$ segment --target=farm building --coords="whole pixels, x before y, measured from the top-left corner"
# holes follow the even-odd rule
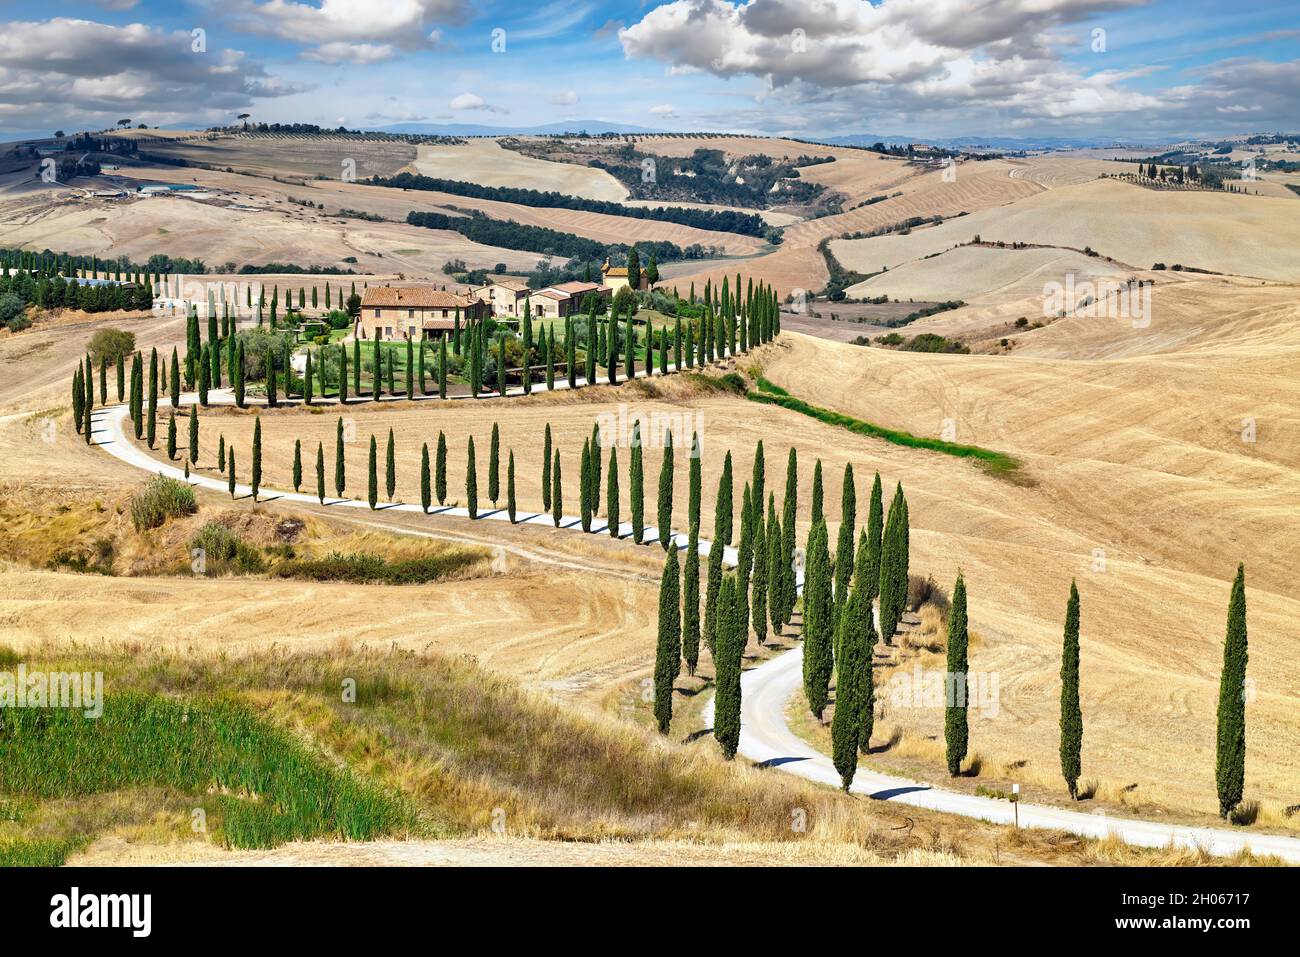
[[[373,338],[377,333],[385,339],[439,335],[453,331],[458,312],[462,322],[472,318],[485,318],[491,314],[491,306],[474,296],[457,294],[429,286],[371,286],[364,291],[356,334],[363,338]]]

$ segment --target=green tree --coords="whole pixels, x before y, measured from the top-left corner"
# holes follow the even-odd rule
[[[490,442],[488,488],[488,497],[495,510],[500,494],[500,440],[498,423],[493,423]]]
[[[1080,701],[1079,682],[1080,651],[1079,644],[1080,611],[1079,596],[1076,583],[1072,581],[1065,620],[1062,659],[1060,675],[1062,684],[1060,710],[1060,756],[1062,773],[1072,800],[1077,798],[1077,783],[1081,773],[1081,752],[1083,725]]]
[[[967,594],[963,576],[959,573],[953,592],[949,619],[947,643],[947,673],[946,690],[949,698],[945,708],[945,738],[948,773],[954,777],[959,775],[968,750],[968,645]]]
[[[657,519],[658,535],[661,546],[667,551],[672,535],[673,482],[674,458],[673,437],[670,429],[665,433],[665,442],[659,477]]]
[[[447,446],[444,433],[440,430],[435,453],[435,495],[440,506],[445,505],[447,490]]]
[[[861,710],[859,748],[864,753],[870,753],[870,742],[874,727],[874,707],[875,697],[873,663],[874,651],[878,639],[874,621],[872,597],[878,581],[870,569],[865,530],[860,533],[855,559],[854,578],[850,595],[849,612],[863,641],[862,648],[863,659],[859,677],[861,688],[859,699]]]
[[[585,438],[580,457],[580,513],[583,532],[590,532],[592,519],[591,492],[591,458],[590,441]]]
[[[671,723],[673,686],[680,669],[680,648],[679,570],[676,549],[669,549],[661,579],[659,599],[658,634],[654,675],[654,711],[660,733],[667,734]]]
[[[829,682],[833,667],[834,622],[831,589],[831,576],[827,529],[823,518],[814,524],[808,538],[806,554],[803,613],[803,676],[805,695],[811,713],[821,721],[829,696]]]
[[[834,559],[835,584],[834,593],[836,607],[840,608],[847,599],[854,570],[854,555],[853,550],[856,528],[856,493],[852,466],[849,462],[845,467],[842,487],[841,518]]]
[[[693,432],[692,445],[689,466],[688,511],[688,526],[698,530],[701,518],[702,468],[702,450],[698,434]]]
[[[848,793],[857,769],[863,710],[862,694],[863,688],[861,669],[870,666],[865,653],[865,640],[858,623],[858,607],[863,603],[865,596],[860,593],[844,599],[838,618],[835,645],[837,649],[835,702],[831,728],[833,762],[841,777],[842,789]]]
[[[761,500],[752,503],[750,520],[753,529],[751,550],[753,571],[751,582],[750,616],[756,639],[760,646],[765,645],[768,625],[767,616],[767,599],[769,558],[768,531]]]
[[[169,379],[170,387],[170,400],[172,408],[175,409],[179,407],[180,384],[180,375],[178,355],[176,348],[173,347],[170,365],[170,375]]]
[[[606,505],[607,517],[607,524],[611,537],[618,538],[621,522],[620,489],[618,474],[617,446],[610,448],[610,456],[606,489],[607,501]]]
[[[507,477],[507,513],[511,524],[516,523],[516,512],[517,508],[516,497],[515,464],[512,448],[508,454]]]
[[[741,675],[745,640],[741,633],[737,610],[738,595],[735,580],[729,575],[721,585],[718,598],[719,632],[714,655],[716,676],[714,734],[726,759],[731,760],[737,751],[741,728]]]
[[[386,498],[391,502],[394,497],[396,483],[395,468],[395,450],[393,430],[390,426],[386,447]]]
[[[466,486],[468,515],[472,520],[477,518],[478,489],[477,484],[475,447],[473,438],[471,435],[468,440]]]
[[[733,531],[733,473],[731,451],[727,451],[719,484],[715,509],[715,535],[726,545],[731,544]]]
[[[823,498],[822,464],[819,458],[815,463],[812,486],[811,520],[813,524],[824,519]]]
[[[715,536],[710,544],[706,576],[703,629],[703,638],[711,654],[717,655],[717,640],[719,625],[719,598],[723,577],[723,559],[725,548],[721,540]]]
[[[318,447],[316,459],[316,482],[318,501],[323,505],[326,493],[325,462],[322,442],[318,442]]]
[[[420,472],[421,504],[422,512],[427,514],[432,502],[432,495],[430,469],[430,457],[427,442],[422,444]]]
[[[552,454],[552,439],[550,423],[547,423],[545,427],[543,451],[542,488],[543,511],[549,511],[551,506]]]
[[[688,675],[694,676],[697,669],[700,635],[699,584],[699,552],[698,527],[693,525],[689,528],[684,568],[682,635],[681,639],[682,656],[686,664]]]
[[[196,465],[199,454],[199,421],[198,410],[192,407],[189,414],[188,433],[189,461]]]
[[[782,568],[784,553],[782,528],[775,509],[774,492],[769,491],[767,526],[766,537],[768,552],[767,586],[768,590],[767,598],[768,616],[774,635],[780,636],[783,632],[784,621],[782,604],[784,600],[784,576]]]
[[[1219,696],[1216,745],[1216,782],[1221,816],[1225,818],[1240,804],[1244,791],[1246,735],[1246,716],[1248,645],[1244,565],[1240,563],[1230,596]]]
[[[795,536],[795,525],[797,509],[797,452],[792,446],[789,450],[781,526],[782,540],[781,582],[782,586],[781,617],[782,626],[790,622],[796,599],[796,588],[794,568]]]
[[[158,355],[156,348],[151,350],[151,354],[149,370],[149,383],[146,428],[147,442],[150,449],[154,448],[156,439],[156,425],[158,398]]]
[[[232,500],[235,498],[236,486],[236,460],[234,447],[229,450],[229,457],[228,490]]]
[[[634,422],[631,440],[630,495],[630,507],[633,537],[634,542],[639,545],[644,541],[644,495],[643,452],[639,420]]]
[[[176,423],[174,410],[170,410],[169,415],[166,445],[166,449],[169,460],[174,460],[176,455],[178,440]],[[90,429],[86,428],[86,434],[90,435]]]
[[[260,487],[262,475],[262,451],[261,418],[259,415],[255,420],[255,424],[252,447],[251,492],[254,503],[256,503]]]
[[[879,590],[883,524],[883,503],[882,484],[878,471],[873,480],[870,500],[866,542],[867,552],[867,573],[870,581],[869,594],[872,601],[878,596]]]
[[[336,434],[334,478],[335,489],[337,497],[342,497],[346,487],[346,478],[344,432],[343,417],[337,419]]]
[[[553,454],[553,466],[551,489],[552,511],[555,528],[560,526],[563,515],[562,474],[558,447]]]
[[[378,500],[377,455],[377,444],[373,433],[370,437],[368,464],[368,503],[371,510],[375,510]]]
[[[292,475],[293,485],[295,493],[300,491],[302,480],[301,439],[295,439],[294,454],[292,466]]]

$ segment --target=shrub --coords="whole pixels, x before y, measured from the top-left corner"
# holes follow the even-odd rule
[[[275,567],[272,573],[275,577],[324,581],[339,581],[394,584],[419,584],[441,580],[477,562],[480,556],[463,549],[439,555],[390,562],[377,555],[366,553],[347,555],[335,552],[321,559],[297,559],[286,561]]]
[[[1229,820],[1233,825],[1242,826],[1249,826],[1254,824],[1257,820],[1260,808],[1259,801],[1249,800],[1239,804],[1229,812]]]
[[[94,364],[98,365],[102,358],[114,366],[135,351],[135,335],[130,332],[106,327],[95,332],[88,345],[87,351]]]
[[[258,551],[245,543],[226,527],[216,523],[208,523],[191,539],[190,549],[203,549],[205,561],[205,574],[211,575],[227,571],[242,573],[256,573],[264,570],[265,564]]]
[[[946,618],[950,609],[950,602],[947,592],[929,576],[923,578],[919,575],[913,574],[908,577],[907,605],[913,610],[917,610],[927,603],[933,605],[942,617]]]
[[[133,496],[131,503],[131,515],[134,526],[139,531],[157,527],[163,524],[167,519],[192,514],[197,510],[193,488],[184,483],[158,474],[142,489]]]

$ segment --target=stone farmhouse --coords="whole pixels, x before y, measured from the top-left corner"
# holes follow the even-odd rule
[[[360,315],[354,334],[370,340],[378,334],[384,339],[399,339],[407,336],[416,339],[448,335],[454,330],[457,314],[463,323],[471,319],[487,318],[491,313],[491,305],[474,295],[463,295],[438,289],[429,285],[407,287],[379,286],[368,287],[363,294]]]

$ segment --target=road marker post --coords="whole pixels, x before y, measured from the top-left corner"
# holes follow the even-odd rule
[[[1014,827],[1019,830],[1018,809],[1020,787],[1019,783],[1013,783],[1011,800],[1013,804],[1014,816]]]

